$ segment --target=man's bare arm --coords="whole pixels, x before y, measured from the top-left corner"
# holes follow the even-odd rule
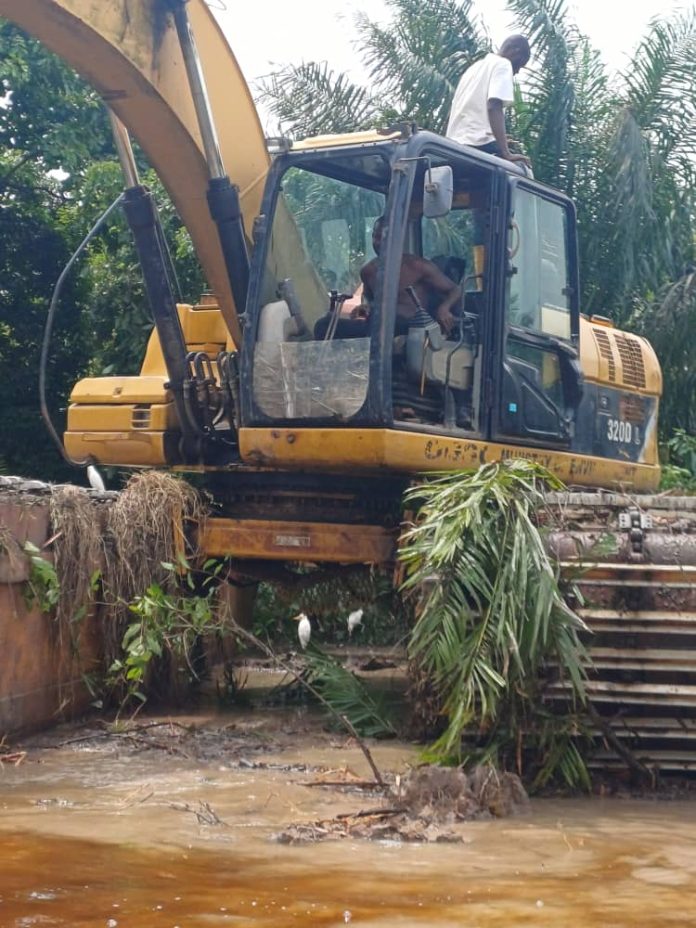
[[[448,277],[432,262],[421,258],[421,268],[420,281],[424,286],[443,295],[435,313],[435,317],[445,332],[449,334],[456,323],[456,318],[451,311],[461,298],[461,287],[456,284]]]
[[[362,293],[360,303],[351,310],[351,318],[368,318],[374,297],[373,283],[376,272],[374,262],[369,262],[360,269],[360,276],[362,284]]]
[[[529,164],[529,160],[526,156],[519,154],[512,154],[509,149],[504,114],[503,104],[500,99],[492,98],[488,100],[487,109],[491,130],[500,149],[501,157],[512,162],[521,162]]]
[[[370,262],[361,268],[360,275],[363,285],[363,298],[370,304],[374,298],[373,284],[376,271],[374,267],[374,262]]]

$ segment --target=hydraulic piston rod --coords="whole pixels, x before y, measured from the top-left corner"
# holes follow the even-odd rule
[[[207,197],[211,214],[216,224],[227,271],[238,314],[244,313],[249,279],[249,258],[244,230],[238,187],[231,182],[225,171],[207,92],[204,76],[186,9],[187,0],[170,0],[172,10],[184,61],[209,172],[210,179]]]

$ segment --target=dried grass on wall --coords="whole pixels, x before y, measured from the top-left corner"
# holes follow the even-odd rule
[[[119,654],[122,637],[130,617],[128,604],[154,584],[159,584],[164,590],[172,590],[176,583],[174,571],[162,565],[177,563],[181,555],[195,559],[198,552],[187,547],[189,539],[196,535],[186,529],[200,524],[205,513],[199,493],[184,481],[160,472],[144,472],[134,475],[108,511],[105,532],[105,566],[103,583],[106,605],[104,634],[107,659],[112,660]]]
[[[53,534],[52,547],[54,554],[54,565],[60,585],[60,592],[56,613],[59,629],[64,629],[91,601],[91,586],[94,573],[102,568],[103,516],[85,489],[69,485],[52,486],[49,506],[51,530]]]

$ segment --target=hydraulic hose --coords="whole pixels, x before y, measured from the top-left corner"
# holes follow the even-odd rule
[[[49,412],[46,400],[46,372],[48,356],[48,350],[50,345],[55,315],[64,283],[75,262],[114,210],[124,200],[121,193],[99,218],[73,254],[60,275],[53,291],[44,329],[39,366],[39,393],[41,414],[51,437],[58,449],[62,457],[67,463],[77,467],[84,467],[93,462],[90,456],[83,461],[77,461],[69,457],[66,451],[62,440],[54,426]]]

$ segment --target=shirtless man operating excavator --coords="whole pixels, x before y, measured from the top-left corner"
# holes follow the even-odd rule
[[[439,302],[431,314],[439,323],[445,334],[449,334],[457,322],[452,310],[461,298],[461,288],[448,277],[432,262],[424,258],[411,254],[403,254],[396,311],[396,334],[406,330],[409,322],[417,312],[417,308],[406,289],[413,287],[422,306],[428,308],[432,306],[435,297],[439,297]],[[374,298],[376,284],[378,257],[375,258],[362,267],[360,274],[363,285],[363,297],[368,309]],[[383,216],[374,221],[372,237],[373,248],[378,256],[381,249],[385,220]],[[353,314],[364,314],[366,308],[364,304]]]
[[[458,322],[452,311],[460,300],[462,292],[460,287],[442,272],[433,262],[413,254],[404,254],[402,258],[397,301],[395,335],[406,334],[410,322],[419,310],[407,290],[413,288],[419,302],[439,323],[444,333],[448,335]],[[378,258],[376,257],[363,266],[360,272],[362,286],[350,302],[361,300],[358,305],[349,310],[349,315],[343,309],[343,317],[337,321],[334,330],[335,337],[360,337],[369,334],[369,320],[372,304],[375,298]],[[378,257],[381,249],[385,220],[382,215],[374,223],[372,235],[373,248]],[[316,338],[323,339],[331,324],[331,315],[327,314],[317,322],[314,333]]]

